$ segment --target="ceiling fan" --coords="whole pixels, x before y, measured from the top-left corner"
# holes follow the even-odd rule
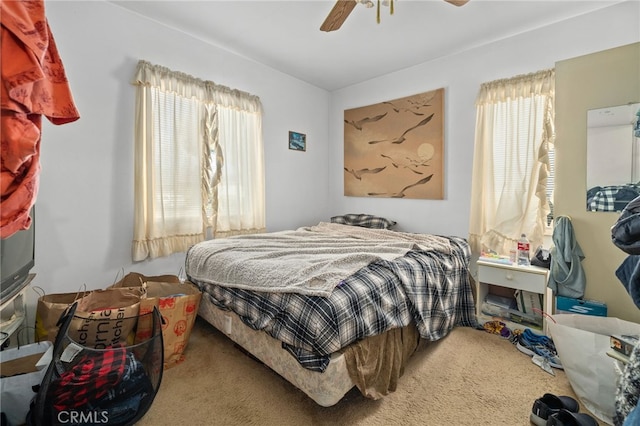
[[[320,30],[327,32],[338,30],[345,21],[356,5],[360,1],[354,0],[338,0],[323,23],[320,28]],[[456,6],[462,6],[470,0],[443,0]],[[373,1],[369,1],[370,4],[373,5]],[[393,0],[392,0],[391,4],[393,7]]]

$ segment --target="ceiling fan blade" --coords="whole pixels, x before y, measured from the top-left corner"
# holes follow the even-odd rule
[[[448,3],[452,4],[456,6],[462,6],[466,4],[469,0],[444,0]]]
[[[357,3],[355,0],[338,0],[323,23],[320,28],[320,30],[327,32],[338,30],[355,7]]]

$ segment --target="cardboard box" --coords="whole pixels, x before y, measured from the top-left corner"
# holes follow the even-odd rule
[[[560,296],[556,296],[556,309],[555,313],[562,313],[579,314],[599,316],[607,316],[607,307],[605,303],[599,301],[583,299],[576,299]]]
[[[20,425],[25,424],[31,401],[36,395],[36,390],[42,381],[53,356],[53,343],[48,341],[24,345],[0,351],[0,371],[2,376],[0,380],[0,396],[3,414],[5,414],[10,425]]]

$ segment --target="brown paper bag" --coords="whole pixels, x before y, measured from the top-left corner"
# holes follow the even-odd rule
[[[188,343],[191,331],[197,315],[202,294],[200,290],[190,282],[183,283],[149,281],[145,283],[146,297],[141,300],[140,309],[140,314],[151,312],[156,305],[163,319],[164,363],[165,368],[170,368],[185,360],[183,353]],[[136,339],[147,339],[151,332],[151,324],[146,324],[141,320],[138,324]]]
[[[178,276],[174,275],[168,275],[148,276],[135,272],[130,272],[125,275],[122,279],[110,286],[110,288],[117,287],[115,288],[126,287],[141,287],[145,283],[150,281],[159,282],[180,283]]]
[[[187,345],[199,307],[201,292],[195,285],[189,282],[182,283],[177,275],[169,275],[147,276],[134,272],[130,272],[110,287],[115,288],[131,288],[144,286],[145,296],[141,299],[140,310],[140,315],[150,312],[157,306],[163,318],[163,334],[165,369],[176,365],[185,359],[183,353]],[[143,319],[137,325],[136,340],[148,338],[151,332],[151,322],[146,323]]]
[[[68,331],[73,338],[80,344],[91,348],[102,349],[118,343],[130,343],[134,335],[137,321],[125,320],[127,318],[138,318],[141,298],[144,293],[142,288],[109,288],[104,290],[95,290],[79,299],[77,308]]]
[[[85,290],[84,292],[45,294],[40,295],[37,301],[35,324],[35,335],[36,341],[48,340],[54,343],[58,330],[58,321],[65,310],[75,301],[88,293]]]

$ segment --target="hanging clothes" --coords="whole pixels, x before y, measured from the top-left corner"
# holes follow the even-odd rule
[[[640,308],[640,196],[630,201],[622,211],[620,216],[611,229],[612,241],[614,245],[629,255],[623,262],[615,272],[616,276],[626,289],[636,306]]]
[[[556,224],[552,235],[553,245],[551,252],[550,276],[548,285],[553,291],[555,295],[573,298],[583,298],[586,285],[586,277],[581,262],[585,257],[575,237],[572,224],[570,218],[563,216],[559,216],[556,220]]]
[[[622,211],[618,219],[611,229],[612,241],[616,246],[626,253],[632,255],[640,255],[640,195],[629,202]]]
[[[45,16],[44,0],[29,1],[1,1],[0,6],[1,23],[0,32],[0,55],[3,59],[0,66],[1,83],[0,88],[0,149],[1,153],[0,172],[0,238],[7,238],[20,230],[29,228],[31,220],[29,213],[36,200],[39,185],[40,165],[41,119],[43,114],[52,124],[63,124],[77,120],[79,115],[73,100],[62,62]]]
[[[629,255],[615,271],[615,275],[626,289],[635,305],[640,309],[640,255]]]

